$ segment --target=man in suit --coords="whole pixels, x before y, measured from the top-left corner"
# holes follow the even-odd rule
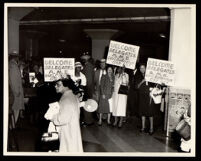
[[[94,78],[94,86],[96,98],[97,102],[99,102],[100,92],[100,83],[102,75],[106,75],[106,61],[105,59],[101,59],[100,62],[100,69],[98,69],[95,71]]]
[[[14,113],[15,120],[15,124],[16,124],[20,113],[20,110],[24,110],[25,109],[24,104],[24,96],[22,84],[22,80],[20,70],[18,66],[19,58],[19,53],[18,55],[17,51],[12,51],[14,52],[9,53],[9,84],[13,93],[14,97],[14,101],[12,105],[12,109]]]
[[[87,54],[89,53],[83,53],[82,57],[81,55],[81,60],[83,64],[82,74],[83,73],[85,75],[86,79],[86,92],[85,99],[91,99],[93,98],[94,88],[94,66],[90,61],[90,59],[92,59],[90,55]],[[93,113],[85,111],[82,107],[81,113],[81,117],[80,119],[81,121],[81,125],[87,126],[88,125],[92,125],[94,122],[94,118]]]

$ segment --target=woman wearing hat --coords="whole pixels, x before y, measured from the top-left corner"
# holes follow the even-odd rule
[[[85,76],[81,71],[83,68],[82,64],[79,62],[75,62],[75,74],[72,78],[72,79],[76,84],[76,86],[83,87],[87,85],[87,81]]]

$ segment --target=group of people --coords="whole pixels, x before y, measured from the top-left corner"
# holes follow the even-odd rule
[[[58,101],[61,107],[60,112],[52,118],[50,120],[56,125],[62,127],[59,134],[60,142],[60,151],[66,152],[67,151],[83,151],[81,140],[80,127],[80,123],[85,126],[94,124],[96,115],[98,117],[97,122],[100,127],[106,114],[107,124],[112,126],[121,128],[123,124],[123,120],[126,116],[127,112],[127,106],[130,84],[129,79],[129,75],[126,71],[125,66],[121,67],[115,67],[111,65],[106,65],[106,59],[100,59],[100,68],[95,68],[94,64],[90,62],[91,58],[88,54],[82,54],[80,62],[75,62],[75,75],[70,78],[57,80],[53,83],[57,93],[61,93],[60,97],[47,100],[46,97],[48,93],[44,94],[38,93],[39,97],[35,100],[33,100],[34,103],[42,99],[46,99],[46,109],[43,110],[43,115],[48,108],[48,104],[52,101]],[[156,85],[145,81],[145,76],[146,66],[142,63],[138,69],[134,69],[133,73],[135,81],[135,88],[138,92],[139,115],[141,116],[142,123],[141,132],[145,132],[145,123],[146,117],[149,117],[150,125],[148,132],[151,136],[154,131],[153,121],[154,111],[153,109],[155,105],[154,102],[150,96],[150,89]],[[17,122],[20,109],[25,110],[23,100],[24,98],[22,76],[18,62],[19,61],[17,53],[10,54],[9,75],[9,86],[14,96],[14,101],[8,103],[12,103],[10,106],[15,116],[15,122]],[[89,112],[80,107],[80,102],[88,100],[86,99],[94,99],[98,104],[98,108],[96,112]],[[41,89],[44,85],[43,76],[39,65],[34,65],[33,69],[36,75],[37,81],[35,88]],[[45,104],[37,103],[33,106],[42,106]],[[42,89],[50,91],[49,87]],[[112,122],[111,116],[114,116],[114,122]],[[32,108],[39,109],[44,107],[34,107]],[[56,95],[51,95],[51,97],[56,97]],[[134,97],[133,100],[137,100]]]

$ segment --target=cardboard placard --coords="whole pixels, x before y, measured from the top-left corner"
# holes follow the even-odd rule
[[[57,80],[61,78],[65,78],[68,76],[66,75],[74,76],[74,70],[75,72],[74,63],[74,58],[44,58],[44,78],[45,82],[49,82]]]
[[[174,86],[175,76],[175,67],[173,63],[169,61],[162,60],[150,58],[148,58],[146,70],[145,77],[146,81],[154,83],[158,83],[159,84],[164,83],[166,85],[170,86]]]
[[[115,41],[110,41],[110,44],[107,58],[106,63],[109,64],[123,67],[121,66],[125,65],[125,67],[131,69],[135,69],[136,62],[138,57],[139,49],[141,47],[137,46],[128,44]]]

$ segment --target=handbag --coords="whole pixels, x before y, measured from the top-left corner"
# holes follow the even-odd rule
[[[153,98],[155,104],[160,104],[162,100],[162,93],[163,93],[162,89],[158,88],[158,85],[155,86],[157,87],[152,88],[150,94],[151,98]]]
[[[118,94],[121,94],[128,95],[128,86],[122,85],[121,84],[118,92]]]
[[[185,140],[187,141],[190,140],[191,136],[190,134],[191,132],[191,128],[189,124],[183,119],[183,121],[182,119],[176,127],[176,130],[179,135]]]

